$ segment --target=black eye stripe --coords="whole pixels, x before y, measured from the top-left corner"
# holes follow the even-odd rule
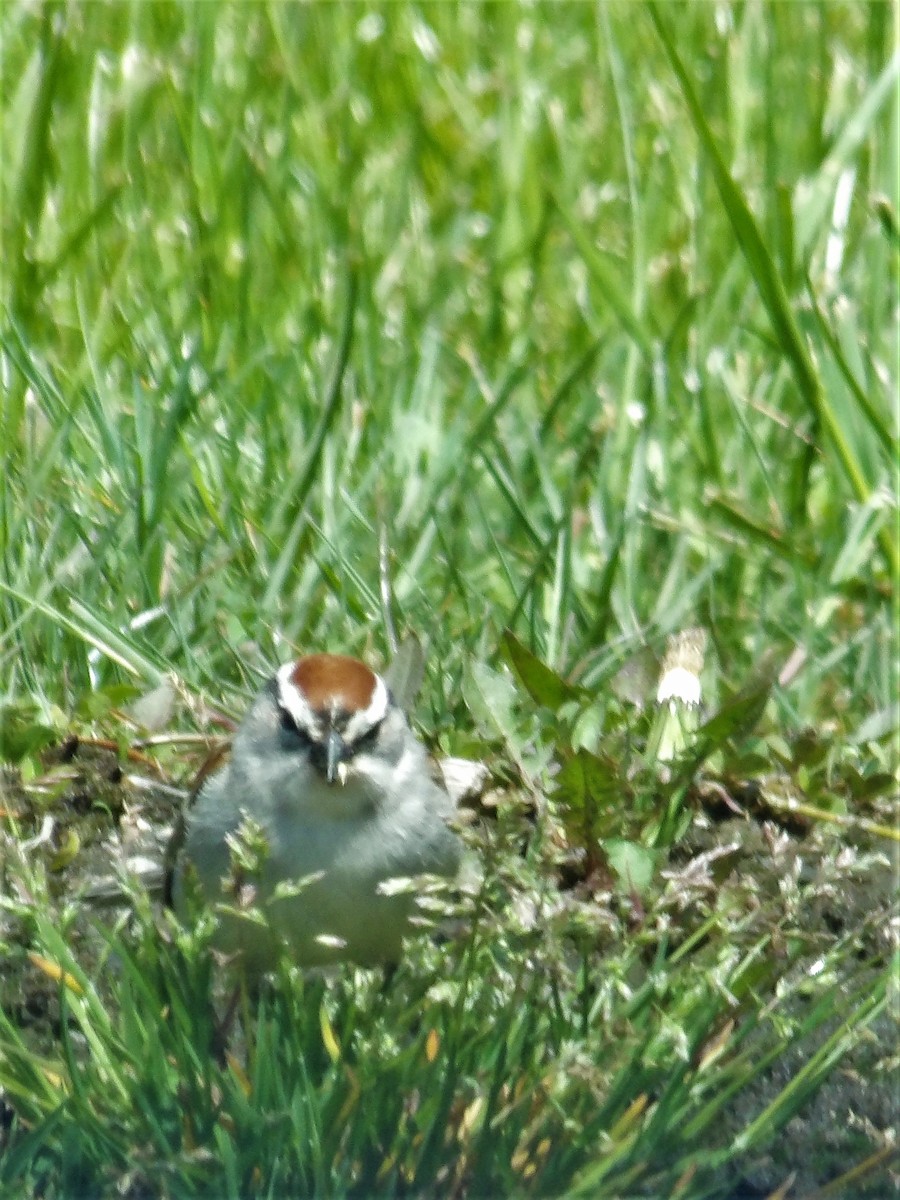
[[[375,743],[381,728],[381,722],[377,722],[370,730],[356,738],[353,744],[355,750],[367,748]]]
[[[307,744],[311,739],[307,733],[299,728],[291,715],[287,710],[282,708],[280,711],[280,724],[282,730],[290,735],[295,739]]]
[[[281,730],[294,741],[306,746],[316,744],[319,739],[298,725],[294,716],[287,708],[279,705],[279,721]],[[364,732],[355,737],[347,743],[348,752],[354,754],[358,751],[371,748],[375,743],[381,731],[383,721],[378,721]],[[346,716],[337,721],[335,728],[340,732],[344,729]]]

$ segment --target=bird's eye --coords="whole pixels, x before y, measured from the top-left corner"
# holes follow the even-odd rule
[[[381,726],[379,722],[364,734],[357,738],[354,744],[354,752],[371,748],[375,743],[379,734]]]
[[[290,713],[285,709],[280,709],[280,722],[281,728],[285,733],[290,734],[292,738],[305,744],[310,741],[309,735],[299,728]]]

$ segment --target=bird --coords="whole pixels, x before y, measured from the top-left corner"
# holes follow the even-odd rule
[[[254,976],[274,968],[283,949],[300,966],[323,966],[346,959],[363,966],[396,965],[416,911],[414,888],[398,882],[425,875],[453,879],[459,867],[463,845],[452,823],[456,807],[387,681],[359,659],[339,654],[313,653],[281,665],[256,696],[236,731],[228,763],[205,781],[177,824],[167,852],[166,895],[179,917],[191,912],[192,894],[215,906],[218,921],[213,944]]]

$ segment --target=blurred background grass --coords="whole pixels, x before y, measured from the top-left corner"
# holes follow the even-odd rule
[[[860,494],[795,374],[785,333],[773,324],[648,9],[637,5],[5,5],[3,16],[3,169],[2,668],[7,691],[68,703],[91,684],[173,668],[192,685],[218,692],[240,681],[248,641],[269,661],[290,645],[386,654],[378,576],[379,526],[385,527],[398,624],[416,629],[433,644],[435,712],[454,721],[463,661],[490,654],[508,625],[555,666],[596,681],[636,645],[697,621],[709,625],[727,674],[741,675],[770,643],[801,643],[812,659],[792,694],[793,720],[814,722],[888,703],[892,687],[886,530],[894,531],[897,117],[892,8],[884,4],[662,6],[722,157],[755,213],[762,241],[864,485]],[[87,653],[117,637],[119,663]]]

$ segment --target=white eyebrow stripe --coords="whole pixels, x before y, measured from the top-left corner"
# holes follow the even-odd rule
[[[381,677],[376,675],[376,682],[369,705],[365,709],[361,709],[351,715],[347,721],[344,731],[345,741],[350,744],[362,737],[383,720],[387,713],[389,705],[389,692]]]
[[[287,663],[279,668],[276,674],[279,705],[290,715],[297,728],[314,738],[321,738],[322,734],[319,722],[313,710],[303,695],[293,682],[291,678],[294,668],[294,663]]]

